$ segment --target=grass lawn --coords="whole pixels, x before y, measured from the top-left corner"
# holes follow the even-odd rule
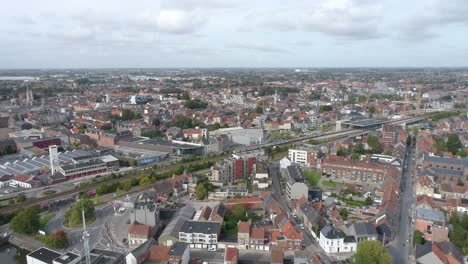
[[[76,185],[72,183],[67,183],[69,184],[65,184],[65,186],[70,187],[72,187]]]
[[[367,204],[363,201],[361,201],[351,200],[346,198],[342,196],[337,196],[337,198],[338,200],[343,202],[347,204],[348,205],[360,207],[364,206]]]
[[[42,194],[46,196],[47,196],[57,193],[57,191],[55,190],[47,190],[42,193]]]
[[[312,186],[317,186],[321,178],[322,174],[320,171],[314,171],[308,170],[303,172],[305,178],[309,183]]]
[[[323,180],[321,183],[322,185],[327,186],[334,187],[339,184],[342,184],[342,182],[337,182],[330,180]]]
[[[84,226],[82,225],[84,224],[80,223],[71,222],[71,228],[81,228]],[[90,225],[91,224],[96,220],[95,216],[91,217],[93,218],[86,219],[86,226]],[[65,228],[70,228],[69,223],[70,222],[66,219],[63,224]]]

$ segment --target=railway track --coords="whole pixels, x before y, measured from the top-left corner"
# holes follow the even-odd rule
[[[236,150],[241,151],[257,150],[258,149],[269,147],[285,145],[323,137],[331,138],[338,137],[345,137],[357,134],[364,134],[369,131],[365,129],[349,129],[347,130],[337,131],[323,134],[311,135],[290,139],[272,143],[266,143],[248,147],[237,148]],[[20,204],[15,204],[6,206],[0,208],[0,213],[10,212],[21,208],[44,203],[76,194],[80,192],[92,190],[97,188],[104,182],[102,182],[92,184],[78,187],[74,189],[57,193],[44,197],[30,199]],[[118,178],[105,181],[107,184],[121,181],[129,179],[134,176],[129,172],[125,172],[124,176]],[[423,119],[425,117],[413,117],[409,118],[385,122],[387,123],[396,124],[410,121],[415,121]],[[155,171],[157,173],[163,173],[172,170],[170,169],[163,169]],[[199,161],[185,163],[184,165],[199,162]],[[141,168],[134,170],[141,170]]]

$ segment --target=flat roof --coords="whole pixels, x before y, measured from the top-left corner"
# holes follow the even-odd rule
[[[45,263],[53,263],[51,262],[61,256],[61,254],[55,251],[51,250],[47,248],[42,247],[33,252],[29,254],[28,255],[28,256],[41,261]]]

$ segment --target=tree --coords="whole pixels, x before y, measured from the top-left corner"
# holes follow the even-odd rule
[[[417,244],[421,244],[421,245],[425,243],[424,235],[418,230],[415,230],[413,234],[413,245]]]
[[[95,195],[95,202],[94,200],[95,204],[98,204],[100,200],[99,195],[97,192]]]
[[[347,209],[345,208],[341,208],[339,211],[339,213],[344,220],[347,220],[349,213]]]
[[[347,152],[345,148],[341,146],[340,146],[337,152],[337,156],[346,156]]]
[[[195,192],[197,200],[204,200],[208,195],[208,191],[205,187],[204,184],[200,183],[196,186]]]
[[[462,146],[461,142],[457,134],[453,133],[451,134],[450,134],[447,140],[446,147],[447,145],[447,150],[453,154],[456,154],[458,151]]]
[[[60,248],[66,248],[68,245],[68,236],[66,232],[62,230],[58,230],[48,238],[47,243],[47,244],[49,247]]]
[[[372,105],[369,109],[370,114],[371,113],[375,113],[376,112],[376,108],[373,106]]]
[[[365,205],[372,205],[373,203],[373,202],[371,197],[367,197],[365,200]]]
[[[141,177],[139,181],[139,185],[141,186],[145,186],[146,185],[151,184],[151,180],[148,176],[144,175],[146,176]]]
[[[359,160],[359,155],[355,153],[354,152],[351,156],[351,159],[354,160]]]
[[[359,154],[364,154],[366,151],[362,143],[357,143],[353,148],[353,152]]]
[[[434,138],[435,142],[435,146],[438,152],[441,153],[447,151],[447,148],[446,143],[442,137],[437,136],[437,137]]]
[[[359,243],[356,254],[353,255],[353,264],[392,264],[392,258],[385,247],[380,243],[382,242],[374,240],[372,241],[364,241]]]
[[[458,224],[456,226],[455,224],[453,231],[452,230],[449,234],[450,241],[458,247],[458,248],[463,249],[463,248],[468,246],[467,235],[468,237],[468,231],[461,226],[463,225]]]
[[[388,150],[384,152],[384,155],[391,156],[392,154],[393,153],[389,150]]]
[[[40,214],[39,216],[40,209],[37,207],[28,207],[23,209],[14,217],[13,218],[10,223],[10,226],[15,232],[27,234],[32,234],[38,231],[39,229],[40,223],[39,218],[40,220]]]
[[[72,208],[68,209],[65,213],[65,222],[63,223],[67,224],[71,222],[75,224],[82,224],[82,209],[84,212],[86,220],[87,219],[93,219],[94,217],[95,205],[91,200],[84,198],[78,201]]]
[[[319,112],[328,112],[333,110],[333,107],[330,105],[323,105],[319,107]]]
[[[455,154],[458,156],[463,158],[468,156],[468,154],[463,148],[459,148],[461,149]]]
[[[239,220],[244,217],[247,210],[245,204],[236,204],[232,207],[231,212],[232,216],[236,219],[240,219]]]
[[[413,133],[416,137],[418,135],[419,131],[420,130],[416,127],[414,127],[413,129]]]
[[[197,98],[198,99],[189,100],[185,101],[184,106],[185,107],[191,109],[203,109],[207,107],[208,105],[208,103]]]
[[[410,136],[408,136],[406,142],[407,146],[410,146],[412,143],[412,137]]]
[[[382,148],[379,142],[379,140],[377,136],[369,135],[367,139],[367,144],[371,147],[373,151],[380,153],[382,152]]]
[[[457,184],[459,186],[464,186],[464,182],[460,179],[458,179]]]
[[[127,181],[122,184],[122,189],[126,191],[127,192],[131,189],[132,189],[133,186],[131,181]]]

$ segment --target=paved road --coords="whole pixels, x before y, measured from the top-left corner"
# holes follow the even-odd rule
[[[414,148],[410,148],[406,156],[404,164],[400,187],[399,216],[396,226],[397,233],[394,242],[389,248],[389,250],[393,258],[393,264],[402,264],[409,263],[409,256],[412,251],[412,241],[411,237],[413,232],[412,225],[409,218],[414,210],[415,200],[415,195],[413,189],[413,185],[412,172],[414,164],[413,158],[415,157]]]

